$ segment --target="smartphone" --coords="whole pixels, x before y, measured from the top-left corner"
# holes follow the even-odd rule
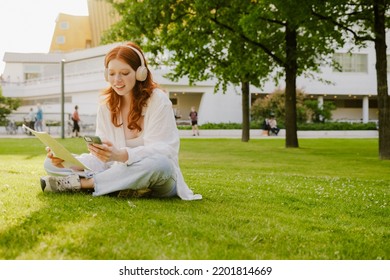
[[[94,144],[92,143],[98,144],[102,144],[102,142],[100,138],[101,137],[95,136],[84,136],[84,140],[89,144]]]

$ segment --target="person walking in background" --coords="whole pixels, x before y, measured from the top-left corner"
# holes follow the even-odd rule
[[[43,131],[43,111],[40,104],[37,105],[38,109],[36,114],[35,129],[37,131]]]
[[[189,115],[190,121],[191,119],[192,130],[193,136],[198,135],[199,137],[198,120],[198,114],[194,106],[192,108],[191,106],[191,111]]]
[[[72,115],[73,127],[73,131],[72,129],[73,134],[72,137],[79,137],[80,130],[80,126],[79,125],[80,119],[78,111],[78,107],[76,104],[75,109]]]
[[[24,120],[24,125],[29,128],[34,130],[35,128],[36,116],[34,111],[33,108],[30,108],[30,110],[28,114],[23,118]],[[32,132],[31,132],[26,129],[24,129],[24,132],[28,135],[33,135]]]
[[[29,128],[34,129],[35,129],[36,116],[34,111],[33,108],[30,108],[30,111],[27,118]]]

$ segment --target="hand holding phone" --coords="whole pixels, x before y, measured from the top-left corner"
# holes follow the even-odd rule
[[[102,142],[99,136],[90,136],[86,135],[85,137],[84,135],[84,139],[87,143],[88,144],[102,144]]]

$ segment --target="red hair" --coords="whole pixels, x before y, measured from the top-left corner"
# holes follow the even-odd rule
[[[134,129],[141,131],[142,129],[138,123],[142,115],[143,108],[146,107],[147,102],[153,91],[158,86],[153,81],[151,73],[148,68],[147,78],[143,81],[136,81],[133,92],[130,96],[131,100],[130,105],[130,110],[128,116],[128,128],[132,130]],[[135,48],[142,54],[144,62],[144,66],[147,67],[147,63],[140,47],[133,43],[128,43],[125,45],[118,46],[107,52],[104,63],[106,70],[110,61],[114,59],[118,59],[126,63],[135,71],[141,66],[141,59],[135,51],[128,46]],[[123,102],[123,98],[117,94],[111,86],[101,93],[106,96],[105,101],[111,113],[111,121],[117,128],[123,124],[119,123],[120,117],[120,113]]]

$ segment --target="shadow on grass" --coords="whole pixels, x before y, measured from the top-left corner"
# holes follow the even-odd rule
[[[64,224],[76,222],[89,213],[83,208],[71,207],[66,200],[75,194],[48,195],[44,194],[38,195],[40,201],[44,202],[46,206],[34,212],[31,212],[28,216],[24,217],[23,221],[5,231],[0,234],[0,250],[4,259],[16,259],[23,255],[24,252],[30,251],[37,247],[41,241],[43,236],[54,236],[62,228]],[[68,197],[65,201],[64,197]]]

